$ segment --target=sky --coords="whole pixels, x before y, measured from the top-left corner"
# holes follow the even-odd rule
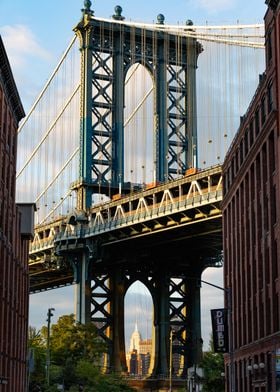
[[[34,0],[0,0],[0,32],[5,43],[16,81],[26,111],[27,113],[35,98],[41,90],[73,36],[73,28],[80,20],[83,1],[79,0],[56,1],[52,0],[38,2]],[[171,24],[183,23],[190,18],[195,24],[231,24],[237,21],[241,23],[256,23],[262,21],[266,8],[263,0],[200,0],[177,0],[173,1],[167,0],[141,1],[141,7],[137,1],[125,0],[119,2],[108,0],[96,0],[91,3],[96,17],[110,18],[114,13],[114,7],[118,4],[122,6],[124,16],[129,20],[148,22],[156,21],[157,15],[161,12],[165,17],[165,22]]]
[[[4,42],[18,88],[26,114],[48,79],[73,36],[73,28],[80,20],[83,1],[78,0],[58,1],[51,0],[38,2],[34,0],[0,0],[0,33]],[[114,7],[119,4],[123,9],[123,15],[129,20],[148,22],[154,22],[159,12],[165,16],[165,22],[171,24],[182,24],[190,18],[197,25],[208,23],[221,25],[234,23],[238,21],[242,24],[259,23],[263,21],[263,17],[266,11],[264,0],[167,0],[141,1],[141,5],[135,1],[124,0],[119,2],[108,0],[96,0],[91,3],[96,17],[109,18],[114,12]],[[45,293],[32,295],[30,302],[30,324],[39,328],[46,323],[47,308],[51,307],[55,308],[53,323],[60,315],[74,312],[74,290],[72,286],[62,290],[55,290]],[[202,330],[206,350],[210,332],[210,308],[223,307],[223,291],[202,284]],[[203,274],[203,279],[223,287],[222,269],[209,269]]]

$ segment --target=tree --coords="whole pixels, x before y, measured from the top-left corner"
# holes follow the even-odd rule
[[[115,392],[125,391],[129,392],[135,390],[128,386],[125,380],[120,376],[116,374],[105,374],[101,372],[97,367],[93,367],[91,363],[85,360],[80,360],[77,366],[76,371],[77,377],[78,375],[80,385],[84,385],[85,387],[82,391],[88,392],[92,391],[101,392],[108,392],[106,391]]]
[[[45,363],[46,359],[45,354],[46,352],[44,340],[40,332],[36,330],[37,329],[31,326],[28,329],[28,360],[29,380],[30,390],[33,391],[39,390],[38,385],[44,384],[45,378]]]
[[[76,323],[75,319],[73,314],[60,317],[57,323],[52,325],[51,330],[50,351],[51,349],[51,360],[50,377],[53,382],[59,382],[64,384],[67,389],[72,385],[77,384],[78,379],[76,373],[76,368],[79,361],[83,359],[91,363],[91,367],[99,365],[101,356],[106,349],[106,347],[97,334],[97,329],[92,323],[84,324]],[[54,374],[54,364],[56,367],[56,374]],[[44,330],[44,334],[46,334],[47,330]]]
[[[51,330],[51,340],[50,344],[53,361],[59,365],[65,363],[65,358],[69,358],[76,363],[82,358],[94,362],[99,360],[102,354],[106,349],[105,345],[98,336],[96,327],[92,323],[84,324],[76,323],[73,314],[60,317],[57,323],[52,325]]]
[[[224,361],[223,354],[219,353],[215,353],[213,347],[213,341],[211,338],[210,345],[210,351],[204,353],[201,365],[203,369],[204,374],[203,381],[203,392],[224,392],[225,388],[224,387],[224,381],[222,378],[222,374],[224,371]]]
[[[56,324],[52,324],[50,336],[50,357],[51,361],[50,370],[50,386],[44,385],[41,381],[42,391],[47,392],[52,392],[57,390],[57,384],[63,384],[65,389],[71,391],[83,391],[108,392],[132,391],[121,377],[114,375],[109,375],[101,373],[101,360],[102,356],[106,351],[106,347],[104,343],[98,336],[96,327],[91,323],[83,325],[75,322],[73,314],[60,317]],[[46,358],[47,334],[47,327],[43,327],[40,332],[40,341],[42,345],[44,354],[43,357],[45,363]],[[45,373],[42,378],[45,380]],[[40,379],[42,381],[41,372]]]

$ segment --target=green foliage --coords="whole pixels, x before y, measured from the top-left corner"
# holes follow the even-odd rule
[[[210,347],[211,351],[204,353],[203,358],[201,365],[203,369],[204,374],[203,381],[203,392],[224,392],[225,390],[223,377],[221,375],[224,371],[224,361],[223,354],[219,353],[215,353],[213,350],[213,345],[210,341]]]
[[[52,359],[58,364],[64,364],[66,358],[70,358],[73,362],[77,363],[79,359],[85,358],[93,362],[97,361],[105,350],[105,346],[97,336],[96,327],[92,324],[87,324],[85,325],[76,323],[73,314],[60,317],[57,323],[52,325],[51,332],[51,350],[53,353]]]
[[[97,367],[93,367],[91,363],[85,360],[80,360],[77,366],[76,371],[77,376],[79,380],[80,384],[85,386],[84,391],[88,391],[105,392],[109,391],[111,392],[130,391],[134,391],[127,384],[123,378],[115,374],[103,374]]]
[[[40,332],[35,330],[37,329],[33,327],[29,327],[28,332],[28,338],[29,374],[30,372],[29,381],[32,389],[36,390],[35,385],[44,383],[45,379],[45,374],[46,352],[44,340]]]
[[[37,384],[41,386],[41,391],[46,392],[50,392],[57,391],[57,385],[63,383],[65,390],[74,392],[79,390],[79,385],[83,385],[83,392],[91,391],[98,392],[108,391],[113,392],[127,391],[128,392],[133,391],[122,378],[116,375],[111,375],[103,374],[100,370],[102,354],[106,351],[106,347],[97,335],[96,327],[92,324],[81,325],[75,322],[74,315],[67,315],[59,318],[58,323],[51,325],[50,342],[50,354],[51,359],[50,372],[50,386],[45,385],[45,372],[47,337],[47,328],[43,327],[40,332],[36,332],[34,329],[30,330],[29,341],[30,347],[34,346],[40,358],[30,378],[31,382],[29,391],[36,391]]]

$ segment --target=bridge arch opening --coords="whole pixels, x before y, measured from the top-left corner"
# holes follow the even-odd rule
[[[145,378],[150,373],[153,366],[154,350],[153,340],[152,338],[154,333],[152,324],[153,316],[153,306],[152,297],[148,289],[142,282],[136,280],[129,288],[125,296],[125,335],[126,361],[128,372],[131,376],[141,377]]]
[[[139,63],[135,63],[127,71],[125,79],[125,98],[124,121],[124,166],[125,170],[124,175],[125,182],[129,182],[132,184],[146,184],[152,182],[155,177],[155,164],[153,154],[154,146],[154,84],[149,70],[143,65]]]

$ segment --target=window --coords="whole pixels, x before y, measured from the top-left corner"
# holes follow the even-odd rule
[[[244,145],[244,139],[242,139],[240,145],[240,151],[239,149],[240,153],[240,165],[242,165],[244,158],[244,149],[243,151]]]
[[[274,138],[274,131],[271,131],[271,132],[269,136],[268,142],[269,146],[269,158],[270,170],[270,174],[271,174],[275,171],[276,167],[275,147]]]
[[[265,97],[263,97],[261,103],[261,121],[263,125],[266,119],[266,114],[265,101]]]
[[[249,127],[249,141],[250,147],[252,147],[254,140],[254,132],[253,121],[251,121]]]
[[[267,51],[267,55],[268,63],[272,58],[272,42],[271,31],[269,31],[267,35],[267,41],[266,45]]]
[[[246,128],[244,139],[244,149],[245,151],[244,150],[245,156],[246,156],[248,152],[248,131]]]
[[[271,83],[268,87],[267,98],[267,104],[268,114],[273,108],[273,86]]]
[[[257,136],[260,130],[259,117],[259,109],[257,109],[255,113],[255,132]]]

